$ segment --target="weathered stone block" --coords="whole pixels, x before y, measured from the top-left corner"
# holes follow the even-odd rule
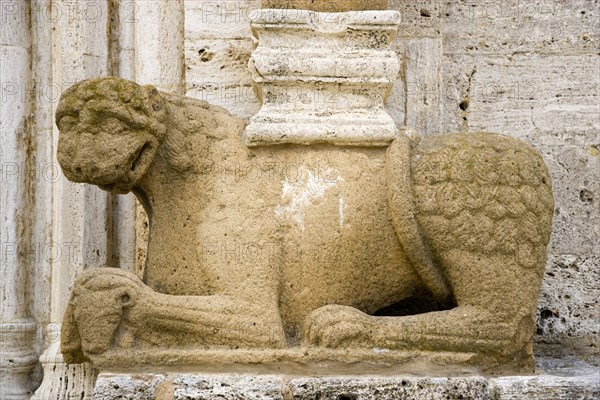
[[[126,374],[105,374],[98,378],[94,391],[93,400],[112,400],[116,399],[131,400],[162,400],[165,398],[159,395],[165,390],[160,387],[166,382],[167,378],[166,374],[134,374],[130,375]]]
[[[205,38],[194,35],[186,38],[186,60],[187,72],[186,79],[188,96],[224,107],[234,114],[243,118],[248,118],[256,113],[260,108],[260,103],[254,90],[252,77],[248,69],[248,63],[253,47],[253,43],[249,38],[243,39],[231,39],[226,42],[220,39]]]
[[[546,57],[543,62],[521,55],[508,56],[491,56],[465,57],[453,57],[448,61],[462,64],[466,71],[475,70],[470,80],[467,115],[469,129],[496,131],[503,129],[520,138],[530,137],[534,142],[539,138],[541,144],[545,144],[546,138],[564,135],[568,136],[585,135],[590,142],[598,138],[598,130],[600,126],[597,116],[599,82],[588,77],[600,75],[600,65],[593,60],[594,56],[555,55]],[[564,140],[556,144],[577,144]],[[455,103],[455,110],[460,109],[460,103]],[[565,70],[564,65],[572,65],[571,69]]]
[[[255,10],[260,8],[261,0],[227,0],[223,1],[205,0],[187,0],[184,2],[185,12],[185,23],[186,41],[191,37],[201,37],[207,39],[213,39],[225,41],[232,39],[249,39],[251,33],[249,16]]]
[[[372,370],[364,365],[360,375],[315,375],[306,371],[294,376],[268,372],[264,375],[254,374],[208,373],[171,373],[167,376],[148,374],[138,375],[116,374],[104,374],[100,376],[95,391],[94,400],[120,399],[125,400],[212,400],[216,399],[231,400],[398,400],[437,400],[458,399],[481,400],[590,400],[600,397],[600,369],[580,361],[572,360],[566,363],[550,359],[541,359],[542,363],[548,368],[535,375],[498,377],[470,376],[414,376],[423,372],[419,366],[414,366],[413,375],[392,370]]]
[[[464,53],[473,55],[496,54],[521,54],[526,53],[572,55],[581,54],[585,52],[592,53],[599,47],[600,35],[598,23],[599,11],[596,3],[585,0],[566,1],[544,0],[522,1],[516,0],[506,1],[449,1],[439,2],[439,12],[445,53],[450,54]],[[527,55],[533,60],[537,58]]]
[[[260,0],[248,1],[224,1],[190,0],[185,2],[185,48],[187,95],[199,99],[222,106],[239,117],[248,118],[256,113],[261,107],[253,86],[252,76],[248,68],[248,61],[254,46],[251,36],[250,13],[260,7]]]
[[[406,116],[405,125],[424,135],[439,134],[443,131],[441,122],[442,108],[441,94],[442,90],[441,74],[442,44],[440,38],[416,38],[407,41],[406,52],[403,58],[406,90]]]
[[[186,41],[186,64],[188,68],[188,72],[186,76],[188,87],[203,82],[216,82],[221,83],[225,86],[231,85],[232,81],[241,84],[253,85],[252,77],[248,69],[248,65],[254,46],[250,39],[231,39],[226,42],[222,40],[204,38],[193,36]]]
[[[505,377],[492,379],[492,391],[494,400],[521,400],[525,399],[546,400],[588,400],[600,398],[600,368],[592,367],[578,362],[577,365],[569,368],[560,368],[548,374],[541,374],[536,376]]]
[[[174,391],[173,400],[209,400],[218,399],[227,400],[250,399],[279,400],[284,400],[284,381],[281,377],[271,376],[254,376],[244,375],[240,376],[230,375],[197,376],[191,375],[181,375],[174,378],[173,383],[176,388]]]
[[[253,31],[258,40],[258,47],[252,54],[250,66],[263,105],[259,112],[251,118],[242,138],[247,146],[282,144],[303,144],[326,143],[339,145],[386,146],[396,137],[396,125],[384,108],[384,102],[398,73],[400,64],[396,54],[389,47],[397,29],[400,18],[399,13],[392,11],[368,11],[343,14],[331,14],[302,10],[295,12],[268,9],[257,11],[251,15]]]
[[[552,177],[556,200],[553,233],[549,247],[550,254],[565,254],[600,255],[600,157],[596,154],[594,145],[573,145],[551,146],[538,145],[548,165]],[[572,276],[575,281],[581,279],[579,274]]]
[[[389,9],[401,12],[402,20],[399,29],[398,36],[408,39],[428,37],[433,38],[441,38],[440,30],[441,28],[440,24],[441,20],[440,10],[443,6],[442,2],[435,0],[421,0],[417,1],[395,0],[390,0]]]
[[[295,400],[370,400],[393,399],[422,399],[435,400],[458,399],[463,398],[473,400],[492,400],[490,394],[489,383],[487,379],[480,377],[456,378],[425,378],[405,377],[386,378],[380,377],[346,378],[325,377],[323,378],[303,378],[290,380],[288,384],[290,388],[291,398]]]
[[[599,325],[600,317],[600,289],[597,284],[600,280],[600,256],[580,256],[554,255],[549,257],[538,306],[538,334],[542,340],[555,341],[559,338],[572,337],[593,336],[600,337]]]

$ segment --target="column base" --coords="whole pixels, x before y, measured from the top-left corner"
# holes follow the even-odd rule
[[[0,398],[3,400],[28,400],[32,392],[30,374],[37,363],[38,359],[33,350],[33,346],[36,334],[36,327],[33,322],[25,321],[13,321],[0,323]]]
[[[44,377],[41,385],[36,391],[31,400],[68,400],[73,399],[88,400],[92,398],[93,390],[97,375],[97,371],[89,363],[81,364],[65,364],[60,349],[60,341],[58,337],[58,340],[54,340],[40,358],[44,371]]]

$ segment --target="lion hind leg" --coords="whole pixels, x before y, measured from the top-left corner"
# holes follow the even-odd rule
[[[452,309],[399,317],[393,316],[370,316],[350,307],[336,306],[327,306],[317,310],[310,315],[305,328],[306,342],[313,345],[335,348],[344,347],[380,348],[394,350],[454,352],[473,353],[488,360],[493,358],[499,364],[515,363],[520,366],[530,367],[533,361],[531,340],[535,331],[535,305],[539,289],[539,278],[535,270],[525,268],[507,256],[498,255],[484,256],[464,251],[452,251],[441,258],[452,283],[458,305]]]
[[[531,361],[531,343],[535,330],[535,309],[542,277],[538,272],[539,268],[525,268],[515,257],[500,254],[486,255],[460,250],[453,250],[441,254],[441,259],[452,287],[458,305],[454,309],[403,317],[388,317],[376,323],[376,341],[384,347],[399,348],[415,348],[429,350],[486,353],[495,353],[498,357],[515,356]]]

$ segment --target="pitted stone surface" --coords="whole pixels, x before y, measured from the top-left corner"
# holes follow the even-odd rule
[[[579,378],[547,376],[524,378],[517,380],[513,378],[503,378],[495,380],[494,384],[495,388],[495,397],[492,399],[505,400],[520,400],[525,399],[548,400],[578,400],[597,399],[600,394],[600,388],[598,384],[600,377],[597,373],[595,377],[583,378]]]
[[[166,380],[166,375],[162,374],[121,375],[105,374],[98,378],[94,391],[93,400],[111,400],[115,399],[130,400],[142,400],[159,399],[160,391],[160,387]]]
[[[540,339],[549,340],[558,337],[576,337],[586,333],[598,336],[600,332],[600,327],[598,323],[600,319],[600,289],[597,284],[600,280],[600,256],[551,256],[545,274],[538,306],[538,334]]]
[[[222,375],[208,376],[181,375],[174,379],[174,385],[177,387],[174,392],[173,400],[211,400],[215,399],[230,400],[247,399],[284,400],[283,389],[284,380],[280,377],[274,377]]]
[[[396,11],[360,11],[348,13],[323,13],[305,10],[263,9],[254,12],[249,16],[258,45],[251,57],[249,66],[260,98],[263,104],[259,112],[252,117],[242,139],[247,146],[269,145],[290,143],[297,144],[329,143],[338,145],[385,146],[393,140],[397,130],[393,119],[384,109],[383,103],[400,69],[400,64],[396,54],[389,46],[397,30],[401,17]]]
[[[402,378],[310,378],[290,380],[289,385],[293,400],[368,400],[391,399],[417,399],[440,400],[464,398],[474,400],[492,400],[488,381],[481,377],[457,378]]]
[[[220,373],[203,374],[181,373],[154,375],[100,375],[93,400],[121,399],[126,400],[212,400],[216,399],[227,400],[365,400],[437,400],[458,399],[481,400],[588,400],[600,397],[600,369],[573,358],[560,360],[540,357],[537,364],[543,369],[533,375],[525,376],[486,377],[478,375],[447,377],[430,377],[399,374],[389,375],[292,376],[268,373],[264,375]]]
[[[520,400],[524,399],[547,400],[581,400],[596,399],[600,397],[600,368],[593,366],[574,357],[565,357],[560,359],[544,357],[538,357],[538,368],[546,371],[535,376],[503,377],[493,379],[495,400]]]

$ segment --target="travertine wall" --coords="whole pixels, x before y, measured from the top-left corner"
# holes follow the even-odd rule
[[[418,10],[420,20],[437,18],[443,50],[441,61],[441,116],[443,131],[494,131],[516,136],[534,145],[544,156],[552,175],[556,200],[554,231],[549,249],[549,260],[539,307],[539,333],[544,339],[598,334],[600,263],[600,136],[599,94],[600,85],[598,1],[553,1],[532,1],[432,2]],[[418,11],[412,7],[412,16]]]
[[[388,111],[398,123],[428,134],[462,131],[489,131],[513,135],[531,143],[543,154],[551,170],[556,198],[555,225],[549,252],[549,260],[539,306],[539,339],[554,342],[572,337],[598,336],[600,263],[600,59],[598,55],[600,14],[598,1],[582,0],[546,0],[416,1],[390,0],[390,8],[402,12],[402,26],[394,45],[403,67],[387,103]],[[221,1],[185,0],[185,43],[187,94],[225,107],[246,119],[258,111],[259,103],[252,89],[252,80],[247,65],[253,45],[248,15],[260,6],[260,1]]]

